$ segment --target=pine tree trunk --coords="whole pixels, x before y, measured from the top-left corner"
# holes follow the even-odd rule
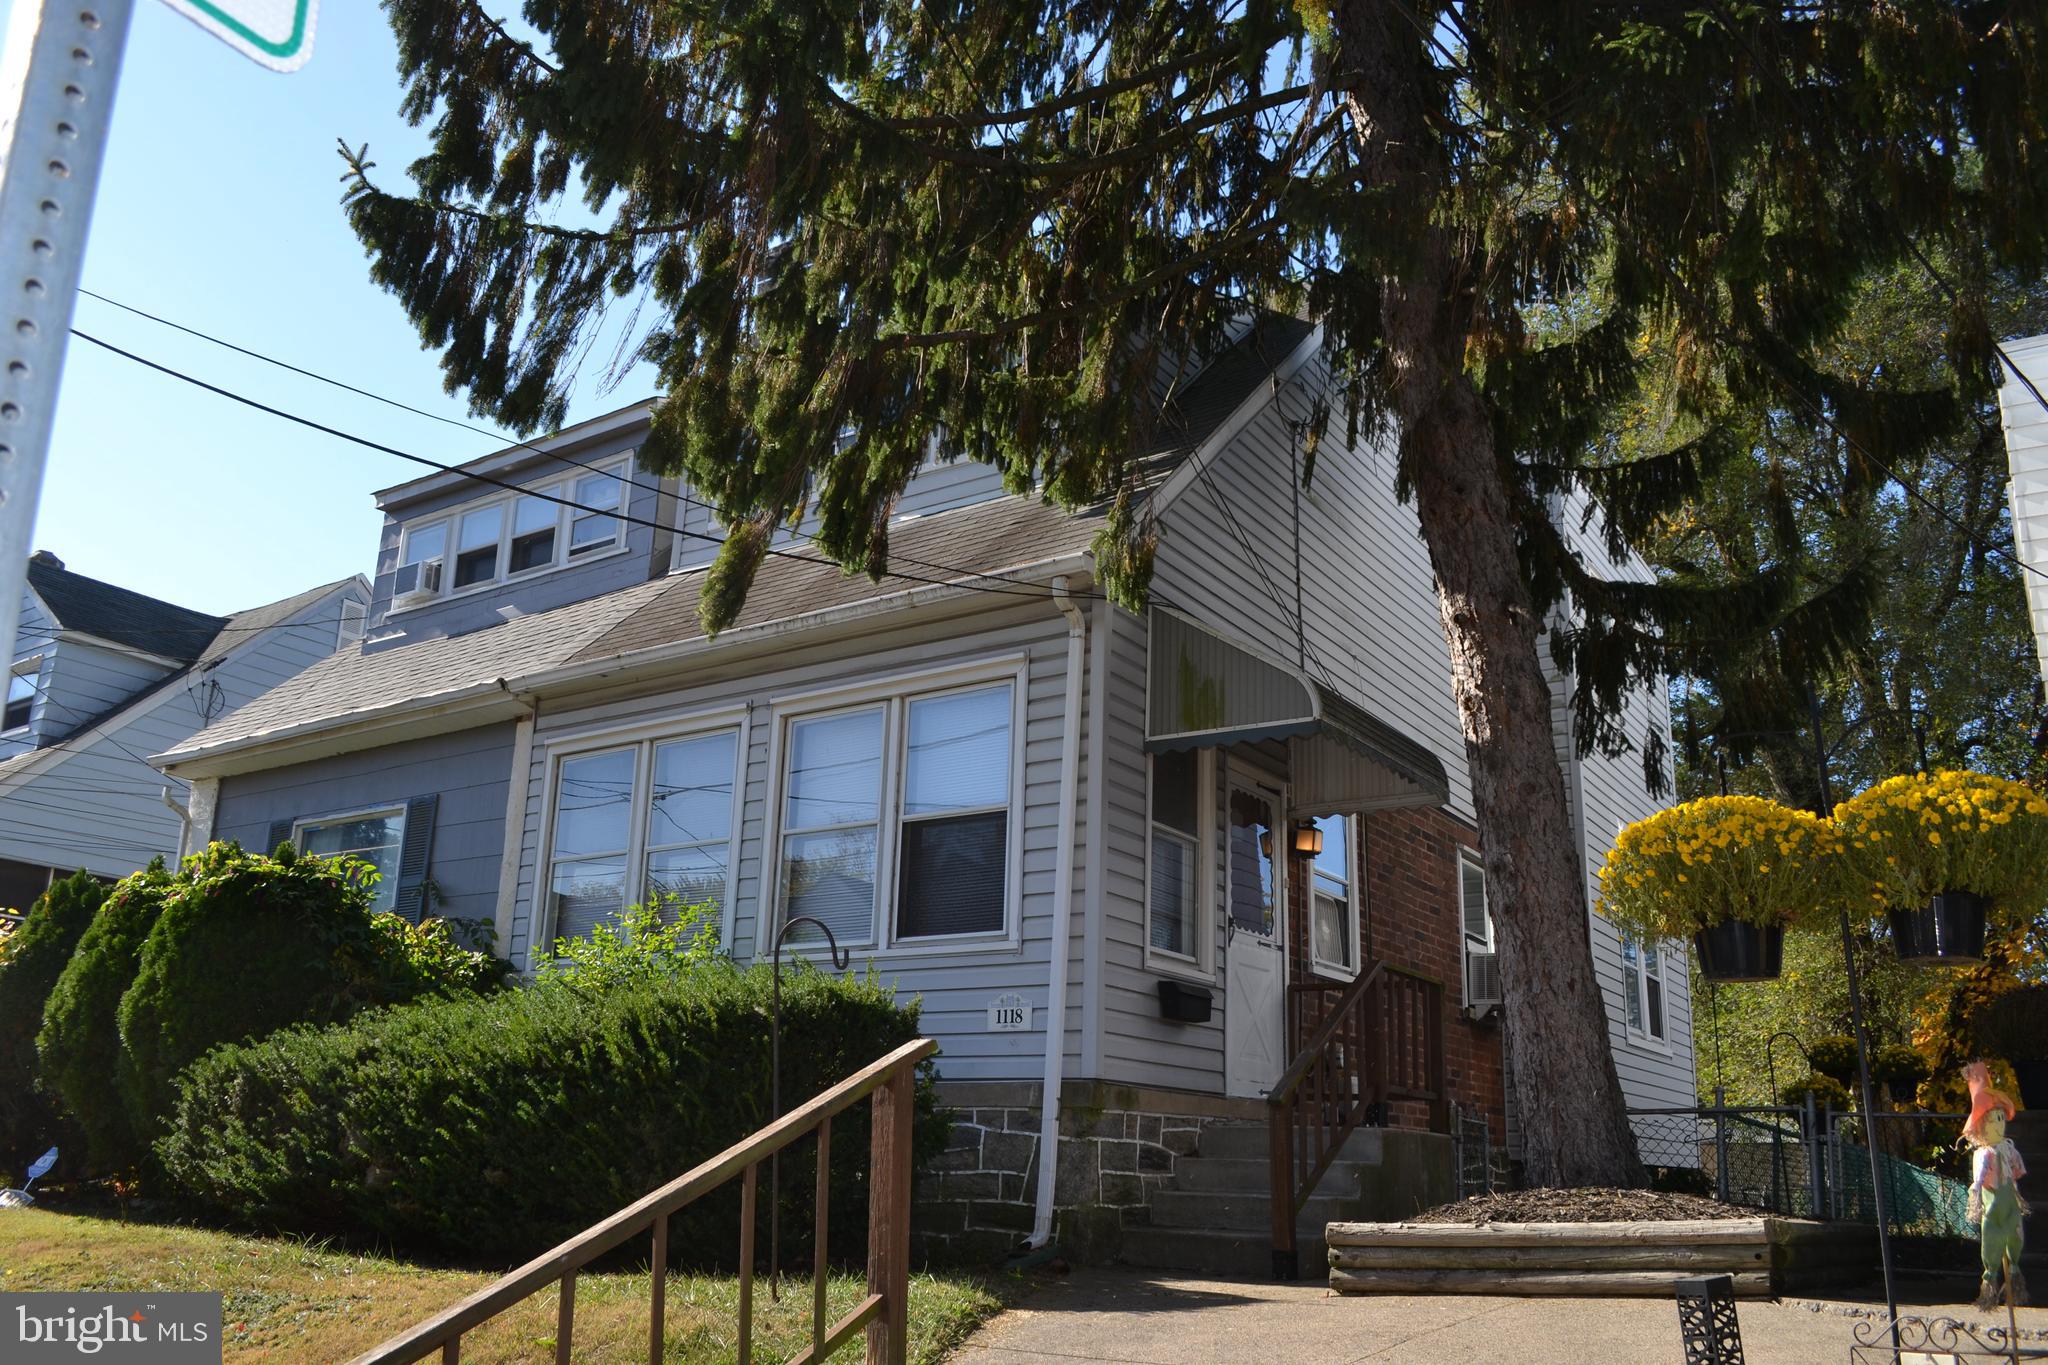
[[[1542,623],[1520,568],[1511,500],[1484,407],[1462,366],[1475,302],[1468,285],[1478,267],[1475,244],[1441,227],[1417,235],[1409,262],[1380,282],[1381,334],[1396,373],[1393,406],[1436,581],[1482,840],[1501,965],[1506,1043],[1528,1179],[1539,1186],[1640,1185],[1644,1178],[1610,1049],[1608,1016],[1594,974],[1580,858],[1553,736],[1550,689],[1536,650]],[[1392,8],[1365,0],[1345,0],[1338,8],[1338,61],[1350,77],[1345,93],[1364,182],[1405,207],[1442,201],[1449,174],[1440,134],[1430,126],[1416,65],[1416,34]]]

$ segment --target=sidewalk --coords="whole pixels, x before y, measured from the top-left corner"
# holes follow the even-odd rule
[[[1170,1273],[1116,1269],[1086,1271],[1046,1283],[974,1335],[953,1359],[963,1365],[1019,1365],[1023,1362],[1118,1362],[1127,1365],[1226,1365],[1457,1362],[1461,1365],[1516,1365],[1565,1359],[1587,1365],[1652,1365],[1683,1360],[1675,1303],[1669,1299],[1506,1298],[1473,1296],[1337,1297],[1315,1283],[1228,1282],[1176,1277]],[[1876,1331],[1884,1313],[1880,1301],[1744,1301],[1737,1308],[1749,1365],[1804,1365],[1847,1361],[1859,1321]],[[1902,1286],[1902,1297],[1936,1306],[1903,1310],[1988,1325],[1991,1319],[1960,1306],[1955,1295],[1973,1290],[1967,1282],[1921,1282]],[[2022,1334],[2048,1336],[2048,1307],[2021,1311]]]

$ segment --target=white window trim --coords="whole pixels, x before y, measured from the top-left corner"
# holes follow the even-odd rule
[[[43,654],[37,654],[13,664],[8,676],[10,688],[13,678],[20,677],[28,680],[32,690],[30,697],[28,718],[21,724],[0,731],[0,735],[17,736],[31,730],[35,720],[35,706],[42,690],[41,675],[44,658]],[[4,699],[0,699],[0,705],[4,705]]]
[[[1464,929],[1463,904],[1465,870],[1468,866],[1478,870],[1486,900],[1487,936],[1484,951],[1495,953],[1497,966],[1499,949],[1497,927],[1491,905],[1491,885],[1486,875],[1482,856],[1475,850],[1460,845],[1457,854],[1457,912],[1460,930],[1460,1001],[1468,1009],[1474,1005],[1469,998],[1470,971],[1468,961],[1474,943]]]
[[[554,819],[563,760],[599,752],[635,749],[634,790],[629,815],[623,907],[644,903],[646,825],[651,803],[652,750],[661,743],[732,730],[736,732],[732,814],[728,843],[726,884],[720,923],[720,949],[730,954],[736,914],[735,897],[738,879],[751,726],[748,708],[736,706],[692,713],[688,716],[610,725],[548,737],[537,742],[545,751],[545,783],[542,799],[539,852],[527,944],[528,971],[551,947],[559,931],[552,894]]]
[[[355,809],[297,817],[293,822],[291,841],[294,849],[304,854],[304,833],[308,829],[375,817],[395,818],[397,823],[399,856],[402,860],[407,830],[407,803],[401,802],[381,804]],[[399,867],[394,867],[393,875],[389,880],[395,908]]]
[[[1359,857],[1360,845],[1356,815],[1339,816],[1347,843],[1347,890],[1352,960],[1350,966],[1320,958],[1315,945],[1315,897],[1319,894],[1313,857],[1305,859],[1307,864],[1305,908],[1308,914],[1306,929],[1312,969],[1319,974],[1341,980],[1354,980],[1362,966],[1361,922],[1363,913],[1362,869]]]
[[[336,651],[363,640],[366,633],[368,614],[368,605],[352,597],[341,599],[338,610]],[[351,622],[351,613],[352,608],[354,615]]]
[[[385,615],[396,616],[527,581],[624,553],[628,550],[625,519],[630,513],[630,456],[623,456],[582,469],[572,467],[521,489],[451,506],[403,525],[395,567],[404,567],[414,534],[438,526],[445,528],[441,589],[433,596],[392,606]],[[613,542],[571,557],[569,547],[572,521],[582,513],[571,503],[576,479],[600,474],[617,480],[620,490],[619,511],[611,514],[617,522]],[[554,556],[550,563],[514,572],[509,569],[515,505],[521,497],[544,495],[566,499],[556,505]],[[493,576],[459,588],[453,585],[460,523],[465,516],[497,507],[501,512]]]
[[[1022,885],[1028,664],[1023,655],[1011,655],[945,667],[902,673],[852,684],[835,684],[771,698],[771,727],[759,904],[752,952],[759,959],[783,922],[782,851],[785,822],[782,810],[790,726],[793,721],[881,705],[884,711],[883,766],[878,823],[875,913],[868,936],[858,941],[841,940],[840,947],[866,948],[871,956],[908,957],[1021,951],[1022,937]],[[1011,766],[1006,847],[1004,925],[1001,930],[899,939],[896,935],[896,878],[900,863],[901,795],[906,753],[906,711],[909,701],[1006,682],[1011,683]]]
[[[1144,961],[1146,971],[1188,978],[1206,984],[1216,984],[1215,945],[1216,870],[1215,866],[1217,790],[1214,749],[1207,746],[1197,749],[1197,785],[1201,789],[1196,812],[1195,853],[1196,891],[1191,930],[1196,950],[1192,956],[1154,947],[1151,938],[1151,922],[1153,867],[1151,844],[1153,829],[1153,755],[1145,755],[1145,817],[1143,927]]]
[[[1649,1031],[1648,973],[1644,969],[1642,956],[1638,950],[1633,970],[1628,961],[1630,941],[1617,930],[1617,959],[1620,967],[1622,999],[1622,1025],[1625,1039],[1631,1046],[1665,1055],[1671,1054],[1672,997],[1671,944],[1667,942],[1656,945],[1659,981],[1663,988],[1663,1012],[1664,1032],[1661,1037]],[[1645,1026],[1640,1029],[1630,1022],[1627,998],[1632,973],[1637,1006]]]

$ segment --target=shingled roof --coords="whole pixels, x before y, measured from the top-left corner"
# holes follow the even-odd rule
[[[68,570],[56,556],[41,550],[29,559],[26,578],[59,627],[186,663],[198,659],[229,619],[198,612]]]
[[[343,650],[223,717],[161,757],[170,765],[215,749],[243,747],[350,723],[404,704],[431,705],[502,684],[515,690],[523,679],[538,685],[552,671],[705,639],[697,605],[706,570],[696,569],[464,634],[366,652]],[[889,527],[891,573],[879,582],[844,572],[800,540],[763,562],[732,631],[736,632],[934,586],[1017,594],[1034,592],[1026,583],[1005,583],[1029,568],[1086,551],[1106,520],[1100,508],[1068,512],[1037,497],[1010,495],[902,520]],[[1174,400],[1153,449],[1141,456],[1150,487],[1211,438],[1313,331],[1312,323],[1270,313],[1207,366]]]

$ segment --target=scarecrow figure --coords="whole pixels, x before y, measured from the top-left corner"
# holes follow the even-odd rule
[[[1976,1307],[1989,1309],[1999,1305],[2001,1286],[2010,1291],[2014,1305],[2026,1303],[2026,1288],[2018,1266],[2023,1244],[2022,1217],[2028,1211],[2017,1186],[2026,1169],[2013,1143],[2006,1136],[2006,1123],[2018,1108],[2008,1096],[1991,1087],[1987,1065],[1979,1060],[1963,1068],[1971,1096],[1971,1111],[1963,1129],[1963,1137],[1975,1148],[1967,1215],[1970,1222],[1980,1224],[1980,1250],[1983,1274]]]

